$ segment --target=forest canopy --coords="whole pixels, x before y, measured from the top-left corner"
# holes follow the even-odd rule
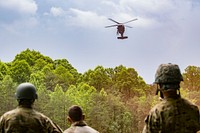
[[[159,102],[159,96],[155,95],[156,87],[153,85],[146,84],[142,77],[138,75],[137,71],[133,68],[127,68],[126,66],[120,65],[113,68],[105,68],[102,66],[96,66],[95,70],[90,69],[83,73],[79,73],[70,63],[67,59],[58,59],[54,60],[47,56],[42,55],[40,52],[33,50],[27,49],[16,55],[12,62],[4,62],[0,61],[0,101],[1,99],[0,108],[0,115],[16,107],[17,103],[14,95],[16,86],[21,83],[26,82],[30,82],[36,86],[39,99],[35,103],[34,108],[48,116],[64,130],[69,127],[69,123],[67,121],[67,112],[69,107],[75,104],[81,106],[86,116],[86,122],[92,127],[98,130],[102,133],[126,133],[141,132],[144,125],[144,119],[152,106]],[[188,66],[183,73],[184,82],[181,83],[181,95],[196,104],[200,107],[200,67],[196,66]]]

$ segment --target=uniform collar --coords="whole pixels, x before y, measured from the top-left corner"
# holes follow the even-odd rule
[[[86,122],[82,121],[79,121],[75,122],[71,125],[74,126],[82,126],[80,127],[84,126],[87,126]]]

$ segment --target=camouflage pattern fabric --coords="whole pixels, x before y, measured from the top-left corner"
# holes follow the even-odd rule
[[[62,133],[99,133],[99,132],[92,128],[88,126],[87,125],[84,121],[80,121],[78,122],[74,122],[71,126],[71,127],[67,129]]]
[[[198,107],[188,101],[184,99],[179,97],[178,99],[170,99],[172,98],[165,99],[160,103],[155,106],[149,113],[145,120],[145,126],[143,130],[143,133],[195,133],[200,130],[200,117]]]
[[[7,112],[3,115],[1,116],[0,121],[0,133],[62,133],[62,130],[47,117],[44,115],[38,112],[33,109],[29,108],[17,107],[17,108],[11,111]]]
[[[158,68],[155,75],[155,82],[153,82],[158,84],[161,83],[180,83],[178,82],[183,81],[183,77],[182,76],[179,68],[178,65],[169,63],[170,64],[161,64]]]

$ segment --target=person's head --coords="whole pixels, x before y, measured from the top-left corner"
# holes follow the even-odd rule
[[[155,75],[155,81],[154,83],[158,85],[160,89],[159,90],[163,92],[167,92],[172,91],[177,92],[175,91],[179,90],[180,86],[180,82],[183,81],[183,77],[182,76],[178,65],[169,63],[167,64],[161,64],[158,68]]]
[[[39,98],[38,97],[36,92],[36,88],[33,84],[29,83],[21,83],[16,89],[16,91],[15,96],[20,106],[21,105],[25,105],[29,106],[30,104],[30,106],[34,103],[35,99]]]
[[[80,121],[84,120],[84,117],[83,112],[81,108],[82,107],[76,106],[78,105],[74,105],[70,107],[68,111],[68,119],[70,122],[71,123]]]

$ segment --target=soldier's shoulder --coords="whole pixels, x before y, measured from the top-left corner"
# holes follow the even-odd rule
[[[164,105],[165,107],[167,103],[163,100],[164,101],[161,101],[155,105],[152,109],[152,111],[158,110],[156,111],[161,110],[164,108]]]
[[[154,106],[151,110],[150,109],[149,115],[156,115],[156,116],[161,114],[161,112],[165,112],[169,107],[170,109],[172,105],[167,101],[163,100],[161,101],[155,105]]]
[[[16,114],[17,110],[18,109],[14,109],[9,111],[8,111],[3,114],[0,118],[0,121],[3,121],[9,119],[15,114]]]
[[[8,116],[14,114],[18,112],[18,109],[15,109],[8,111],[3,114],[3,116]]]
[[[184,98],[180,98],[182,99],[180,100],[186,104],[193,106],[197,106],[194,104],[190,101]]]
[[[49,119],[47,116],[42,113],[38,111],[34,110],[34,114],[42,119]]]
[[[183,98],[181,98],[182,102],[186,105],[184,106],[187,106],[195,110],[199,110],[197,105],[196,105],[188,100]]]
[[[74,126],[69,127],[68,129],[64,130],[64,132],[62,133],[73,133],[76,127]]]

